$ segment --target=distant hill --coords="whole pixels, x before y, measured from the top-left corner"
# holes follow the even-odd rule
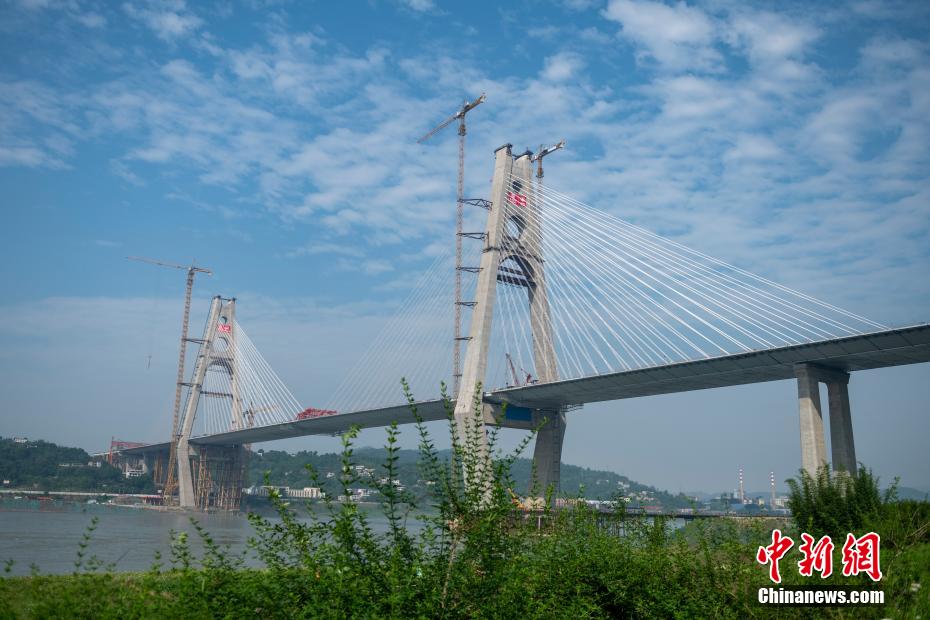
[[[900,499],[906,499],[926,501],[930,501],[930,494],[929,492],[910,487],[897,487],[897,497]]]
[[[155,490],[150,476],[126,479],[119,469],[106,463],[92,463],[92,458],[87,452],[79,448],[64,447],[44,441],[0,438],[0,484],[5,488],[44,491],[119,492],[147,492]]]
[[[684,495],[674,495],[640,483],[613,472],[590,469],[563,463],[561,467],[561,493],[568,495],[583,495],[590,499],[605,499],[628,498],[631,506],[660,505],[666,509],[690,507],[692,502]],[[297,488],[312,486],[312,481],[304,466],[308,463],[319,473],[325,492],[338,494],[337,478],[341,468],[340,456],[334,453],[324,454],[308,451],[291,454],[281,451],[269,451],[259,450],[251,455],[247,477],[249,484],[262,484],[266,471],[272,484]],[[419,454],[417,450],[401,450],[398,454],[398,479],[402,485],[418,494],[426,493],[427,487],[418,466]],[[365,469],[355,487],[370,487],[366,480],[382,478],[385,451],[377,448],[357,448],[352,456],[354,464]],[[515,492],[522,494],[528,491],[531,469],[531,459],[522,458],[515,461],[512,471],[515,483]],[[450,454],[448,450],[440,453],[441,458],[448,460]]]

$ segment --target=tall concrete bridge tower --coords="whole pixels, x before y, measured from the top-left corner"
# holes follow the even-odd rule
[[[455,419],[459,428],[463,429],[473,422],[476,387],[485,383],[488,361],[488,352],[498,283],[525,288],[529,309],[535,377],[540,383],[559,380],[545,276],[540,210],[543,202],[534,194],[532,182],[532,154],[528,152],[515,156],[509,144],[496,149],[491,192],[491,206],[488,216],[471,323],[459,391],[456,396]],[[565,430],[565,414],[563,409],[533,410],[531,422],[533,426],[545,421],[537,435],[534,456],[538,486],[542,491],[552,484],[558,491],[562,443]],[[500,410],[484,404],[482,414],[486,422],[498,422],[505,426],[527,429],[527,425],[500,418]],[[482,432],[478,440],[478,450],[487,458],[486,438]]]

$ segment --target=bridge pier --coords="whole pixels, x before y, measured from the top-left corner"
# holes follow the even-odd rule
[[[805,365],[796,369],[800,423],[801,456],[802,466],[812,477],[816,476],[817,471],[826,461],[826,451],[819,388],[819,381],[815,375],[811,373],[809,367]]]
[[[560,491],[560,470],[561,456],[566,424],[566,416],[563,410],[538,412],[539,422],[544,417],[547,421],[536,434],[533,460],[536,478],[535,483],[540,494],[545,494],[551,484],[555,493]]]
[[[810,364],[800,364],[795,367],[798,389],[802,467],[810,476],[815,477],[819,468],[827,462],[819,385],[822,381],[827,385],[832,459],[833,469],[855,472],[857,468],[852,428],[848,390],[849,373],[831,368]]]
[[[847,372],[844,377],[827,383],[829,408],[831,447],[833,468],[837,470],[841,469],[854,474],[857,470],[857,462],[855,452],[848,391],[849,376]]]

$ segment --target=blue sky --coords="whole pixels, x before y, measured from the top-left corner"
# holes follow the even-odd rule
[[[606,211],[771,279],[888,325],[930,321],[930,51],[926,42],[930,13],[923,3],[671,3],[627,0],[456,4],[429,0],[350,2],[110,2],[27,0],[0,3],[0,166],[3,274],[0,307],[0,435],[24,434],[99,449],[113,434],[127,439],[160,440],[168,426],[183,276],[123,259],[131,253],[180,262],[195,259],[217,273],[198,281],[195,330],[211,294],[236,295],[252,338],[302,403],[322,402],[406,294],[414,277],[452,243],[456,133],[450,128],[423,146],[415,140],[467,98],[486,91],[489,101],[470,116],[466,193],[486,196],[494,147],[509,141],[518,149],[566,139],[569,147],[548,161],[546,183]],[[741,463],[751,485],[764,488],[770,468],[788,477],[800,464],[793,384],[779,383],[589,407],[570,420],[565,461],[610,469],[671,489],[729,489]],[[924,366],[857,374],[851,387],[859,457],[885,477],[930,489],[928,368]],[[329,449],[328,439],[306,439],[286,446]]]

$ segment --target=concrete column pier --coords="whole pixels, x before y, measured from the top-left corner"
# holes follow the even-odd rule
[[[562,410],[539,412],[540,420],[544,416],[547,421],[540,429],[536,436],[533,460],[536,470],[537,493],[544,495],[550,485],[554,487],[554,493],[558,494],[560,487],[560,471],[561,455],[566,423],[565,414]]]
[[[840,377],[827,382],[829,411],[832,463],[834,470],[844,470],[850,473],[857,473],[857,463],[853,436],[848,389],[849,374],[844,372],[846,378]]]
[[[827,384],[829,412],[832,465],[834,471],[843,470],[853,474],[858,470],[854,444],[848,391],[849,373],[838,369],[811,364],[800,364],[795,367],[798,384],[802,461],[802,468],[815,477],[818,467],[827,462],[819,390],[819,382]]]
[[[801,365],[796,368],[798,387],[802,468],[808,472],[812,477],[816,477],[817,471],[826,462],[826,451],[819,388],[819,380],[813,369],[807,365]]]

